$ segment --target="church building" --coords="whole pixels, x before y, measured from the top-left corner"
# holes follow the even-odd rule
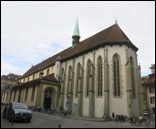
[[[72,110],[73,113],[79,116],[88,117],[101,118],[104,114],[111,115],[114,111],[114,114],[122,114],[127,116],[138,115],[143,112],[142,99],[143,96],[142,91],[140,71],[140,67],[138,64],[137,53],[138,49],[129,39],[121,29],[117,23],[105,29],[82,41],[80,41],[80,37],[78,21],[76,21],[74,31],[71,42],[72,46],[47,59],[32,67],[21,77],[19,81],[20,83],[12,89],[11,96],[11,101],[16,101],[24,103],[32,107],[40,105],[44,109],[55,109],[59,106],[63,107],[66,110]]]

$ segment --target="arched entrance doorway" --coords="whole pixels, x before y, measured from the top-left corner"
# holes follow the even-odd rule
[[[52,96],[53,90],[49,89],[48,88],[45,92],[44,97],[44,109],[47,110],[47,109],[51,108],[52,102]]]

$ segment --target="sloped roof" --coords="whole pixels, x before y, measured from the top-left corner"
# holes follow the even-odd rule
[[[50,81],[59,83],[59,81],[54,77],[54,73],[52,74],[51,74],[47,76],[43,77],[42,81],[43,80]]]
[[[41,79],[36,79],[25,83],[21,83],[21,85],[18,85],[18,84],[11,89],[14,90],[15,90],[19,88],[19,86],[22,86],[22,88],[26,87],[30,87],[35,86],[33,85],[41,82],[41,80],[52,82],[57,83],[59,84],[60,82],[54,77],[54,73],[52,74],[51,74],[47,76],[45,76]]]
[[[82,54],[105,45],[123,45],[123,44],[127,45],[136,51],[138,50],[138,48],[132,44],[132,43],[120,28],[118,25],[119,24],[115,24],[111,26],[96,34],[82,41],[76,46],[74,48],[70,47],[55,55],[45,60],[29,69],[23,76],[24,77],[34,73],[43,69],[44,68],[49,66],[55,63],[57,57],[59,56],[61,57],[61,61],[67,60],[68,59],[73,58],[79,55],[83,55]]]
[[[1,79],[5,79],[18,80],[21,76],[22,75],[18,75],[11,73],[7,74],[9,75],[3,75],[2,74]]]

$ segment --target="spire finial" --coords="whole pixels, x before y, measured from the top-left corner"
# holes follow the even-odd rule
[[[117,25],[117,18],[115,18],[115,22]]]
[[[79,30],[78,19],[77,17],[74,30],[72,38],[74,40],[72,41],[73,47],[77,46],[78,42],[79,44],[80,35]]]
[[[73,36],[79,36],[80,37],[79,29],[78,18],[78,16],[75,23],[74,33],[73,31]]]

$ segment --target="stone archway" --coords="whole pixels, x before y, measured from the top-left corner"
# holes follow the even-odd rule
[[[44,95],[44,101],[43,105],[45,110],[50,109],[53,107],[55,107],[55,91],[53,89],[49,88],[47,88],[46,90],[45,88]]]

